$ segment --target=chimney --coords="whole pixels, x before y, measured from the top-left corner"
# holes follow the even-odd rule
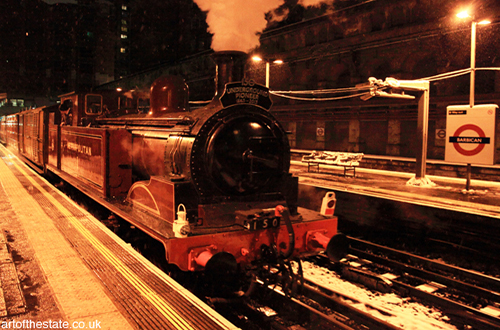
[[[216,65],[216,71],[215,82],[216,92],[214,98],[219,98],[224,93],[225,84],[232,82],[242,81],[244,76],[245,65],[247,60],[248,55],[244,52],[238,51],[219,51],[212,54],[212,58]]]

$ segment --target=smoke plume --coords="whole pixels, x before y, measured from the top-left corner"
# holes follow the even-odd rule
[[[265,29],[267,24],[265,13],[275,10],[284,4],[286,0],[194,0],[201,10],[207,13],[207,17],[208,31],[213,34],[211,47],[214,51],[233,50],[248,52],[259,45],[259,33]],[[332,3],[334,0],[299,0],[298,4],[305,7],[316,6],[322,3]],[[273,20],[281,20],[284,16],[274,15]],[[282,13],[286,14],[288,10],[281,8]]]
[[[247,52],[259,45],[259,38],[258,33],[264,30],[267,24],[265,17],[266,13],[282,5],[285,0],[233,0],[229,1],[225,0],[194,0],[201,10],[207,12],[207,23],[209,27],[209,32],[213,34],[212,43],[212,48],[214,51],[231,50],[235,50]]]

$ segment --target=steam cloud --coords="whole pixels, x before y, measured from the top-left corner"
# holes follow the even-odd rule
[[[212,43],[212,48],[214,51],[231,50],[237,50],[246,52],[259,45],[259,38],[257,33],[262,31],[266,26],[267,22],[264,14],[278,7],[284,3],[284,0],[234,0],[230,1],[224,0],[195,0],[200,9],[208,12],[207,17],[208,31],[213,34]]]
[[[213,51],[234,50],[248,52],[259,45],[259,33],[265,29],[267,22],[265,18],[265,14],[283,5],[286,0],[194,0],[201,10],[207,12],[207,17],[208,31],[213,34],[212,43],[212,47]],[[318,5],[326,0],[300,0],[299,3],[305,7]],[[330,2],[333,0],[328,0],[325,2]]]

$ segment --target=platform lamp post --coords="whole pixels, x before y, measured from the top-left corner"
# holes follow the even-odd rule
[[[476,29],[477,25],[486,25],[492,23],[488,20],[482,20],[478,22],[471,17],[467,11],[462,11],[457,14],[457,17],[463,19],[471,18],[471,45],[470,68],[470,101],[469,99],[470,108],[474,108],[475,88],[475,73],[476,69],[475,65],[476,49]],[[466,185],[466,190],[470,190],[471,172],[471,164],[469,163],[467,164]]]
[[[477,25],[486,25],[492,23],[488,20],[483,20],[479,21],[471,20],[471,52],[470,67],[471,71],[470,76],[470,105],[471,109],[474,105],[475,89],[475,75],[476,67],[475,69],[476,37],[476,29]],[[458,12],[457,17],[463,19],[472,18],[467,11],[463,11],[459,13]]]
[[[255,62],[260,62],[265,61],[266,69],[265,81],[265,85],[268,89],[269,88],[270,70],[270,63],[277,64],[282,64],[284,63],[283,60],[279,59],[265,59],[259,56],[256,55],[252,57],[252,60]]]

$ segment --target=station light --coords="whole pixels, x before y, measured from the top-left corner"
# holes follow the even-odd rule
[[[460,12],[456,15],[457,17],[462,19],[471,17],[466,10],[461,12]]]
[[[273,64],[283,64],[284,62],[283,60],[279,59],[264,59],[261,57],[257,55],[253,55],[251,59],[255,62],[260,62],[264,61],[266,65],[266,75],[265,79],[266,81],[265,85],[269,88],[270,70],[270,65],[271,61]]]
[[[491,23],[491,21],[487,20],[483,20],[477,23],[479,25],[486,25]]]
[[[492,22],[486,19],[478,21],[473,17],[465,10],[460,12],[456,16],[461,19],[471,18],[471,59],[470,90],[470,105],[471,109],[474,105],[475,89],[475,73],[476,67],[475,69],[476,41],[476,25],[486,25]]]

